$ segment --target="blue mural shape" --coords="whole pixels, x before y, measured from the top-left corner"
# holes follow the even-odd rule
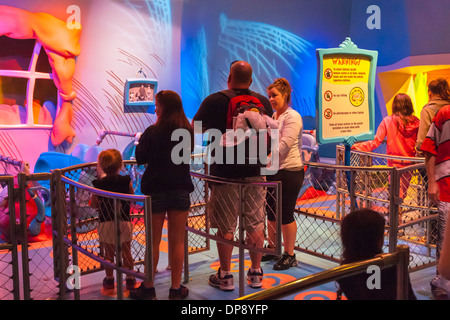
[[[171,45],[172,41],[172,14],[170,0],[147,0],[143,1],[125,1],[127,6],[132,9],[133,14],[133,18],[136,22],[135,27],[141,29],[142,33],[146,35],[146,39],[138,38],[139,42],[145,41],[149,41],[149,44],[153,47],[155,46],[166,54],[170,54],[172,47]],[[130,35],[130,30],[127,28],[127,34]]]
[[[293,33],[278,27],[265,23],[250,21],[245,21],[228,19],[226,15],[222,13],[220,17],[221,33],[219,39],[219,45],[228,51],[229,57],[231,61],[238,57],[249,62],[253,67],[254,74],[252,88],[265,95],[267,86],[271,84],[275,78],[282,77],[286,78],[290,81],[292,89],[291,99],[293,108],[297,109],[302,116],[315,116],[314,87],[310,87],[309,93],[302,85],[299,68],[304,64],[305,59],[314,58],[315,48],[312,44],[301,37]]]
[[[280,73],[278,69],[280,63],[286,65],[291,72],[294,72],[294,62],[302,63],[302,55],[310,56],[311,43],[292,33],[277,27],[265,23],[249,21],[232,20],[222,13],[220,17],[221,35],[220,33],[218,44],[228,52],[229,56],[229,63],[238,58],[247,61],[252,65],[254,72],[254,80],[253,87],[260,92],[265,92],[273,77],[279,77]]]
[[[208,56],[208,50],[206,42],[206,32],[204,26],[202,26],[196,36],[190,48],[190,55],[193,59],[191,66],[192,66],[186,76],[187,78],[186,83],[188,83],[185,97],[194,102],[194,105],[199,106],[204,98],[206,98],[210,93],[209,78],[209,74],[207,62]]]
[[[185,48],[181,56],[182,82],[183,101],[188,117],[193,116],[204,98],[215,91],[221,90],[225,88],[230,63],[235,60],[246,60],[253,66],[253,78],[252,89],[265,95],[267,86],[276,78],[285,77],[291,82],[293,107],[297,109],[304,115],[315,116],[314,93],[314,87],[303,90],[296,90],[305,83],[299,73],[299,67],[303,65],[306,60],[315,62],[315,47],[309,42],[296,34],[275,26],[266,23],[251,21],[229,19],[226,14],[222,12],[217,17],[218,33],[214,34],[215,29],[206,24],[200,25],[192,38],[186,38]]]

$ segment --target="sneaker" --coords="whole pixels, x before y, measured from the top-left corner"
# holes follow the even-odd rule
[[[285,270],[290,268],[291,267],[297,266],[298,262],[297,262],[295,254],[292,255],[292,256],[285,252],[275,265],[273,267],[274,270]]]
[[[220,276],[220,267],[218,271],[216,274],[210,276],[209,280],[209,284],[214,287],[216,287],[224,291],[229,291],[234,290],[234,281],[233,276],[232,274],[226,275],[222,278]]]
[[[103,288],[107,290],[109,290],[114,289],[115,285],[115,281],[114,277],[110,278],[106,277],[103,280]]]
[[[180,300],[188,296],[189,292],[189,289],[186,287],[182,285],[181,284],[179,289],[174,289],[170,288],[169,293],[169,300]]]
[[[142,282],[141,285],[137,288],[129,291],[129,297],[133,299],[140,300],[156,300],[156,293],[154,287],[150,288],[145,288],[144,284]]]
[[[444,289],[437,286],[431,283],[430,286],[431,286],[431,290],[433,297],[437,300],[448,300],[449,298],[446,291]]]
[[[442,287],[442,283],[440,275],[436,275],[430,282],[431,292],[433,296],[436,300],[449,300],[449,297],[446,290]]]
[[[261,267],[260,270],[261,271],[253,270],[252,272],[251,267],[248,271],[247,276],[247,281],[249,286],[253,288],[260,288],[262,287],[263,271]]]
[[[136,281],[136,279],[134,278],[126,278],[126,288],[127,290],[131,290],[135,289]]]
[[[261,261],[264,262],[274,260],[279,260],[281,256],[267,253],[263,253],[262,256]],[[270,248],[271,247],[266,246],[266,248]]]

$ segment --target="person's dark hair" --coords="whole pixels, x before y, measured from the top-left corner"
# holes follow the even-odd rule
[[[442,99],[450,101],[450,88],[448,83],[445,79],[441,78],[437,78],[439,79],[432,80],[428,85],[428,89],[432,94],[440,96]]]
[[[110,149],[106,150],[102,150],[98,156],[98,164],[107,175],[117,174],[123,166],[123,162],[122,157],[119,151],[115,149]]]
[[[360,209],[346,215],[342,221],[341,226],[341,237],[343,248],[343,263],[350,263],[373,258],[376,255],[382,253],[382,248],[384,236],[385,219],[382,215],[375,211],[368,209]]]
[[[162,129],[167,129],[172,131],[181,128],[187,129],[191,135],[191,148],[193,149],[194,146],[193,131],[192,127],[187,118],[184,111],[181,98],[176,92],[169,90],[162,90],[157,93],[155,97],[155,101],[157,101],[160,110],[155,126],[157,130]]]
[[[287,103],[289,104],[290,103],[291,95],[291,87],[287,79],[283,78],[277,78],[272,84],[268,86],[267,90],[269,90],[275,87],[281,94],[286,94]]]
[[[239,60],[235,60],[231,62],[230,65],[230,71],[231,69],[231,68],[235,63],[241,61]]]
[[[411,122],[415,121],[417,118],[413,116],[414,112],[414,109],[411,98],[410,99],[409,95],[402,93],[398,93],[394,98],[392,106],[392,113],[400,117],[401,121],[402,121],[404,126],[408,125]],[[397,121],[397,126],[399,126],[399,124]]]
[[[402,93],[398,93],[394,98],[392,106],[392,113],[400,116],[407,117],[411,116],[414,112],[414,109],[411,98],[410,99],[409,95]]]

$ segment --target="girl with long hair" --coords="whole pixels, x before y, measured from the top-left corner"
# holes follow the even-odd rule
[[[157,116],[157,122],[146,129],[140,138],[135,152],[137,164],[148,164],[141,180],[141,190],[143,194],[151,196],[152,206],[152,222],[153,262],[155,267],[158,263],[159,257],[159,248],[161,240],[163,226],[166,214],[168,219],[168,237],[171,272],[171,287],[169,291],[169,299],[182,299],[188,295],[188,288],[180,284],[181,280],[184,258],[185,227],[190,206],[190,194],[194,189],[189,170],[190,155],[193,149],[193,130],[184,112],[180,96],[176,92],[165,90],[159,92],[155,97],[155,112]],[[141,283],[140,287],[130,292],[130,297],[136,299],[156,299],[153,279]],[[181,137],[187,137],[188,141],[172,141],[174,131],[181,129],[185,134]],[[172,152],[179,143],[183,144],[182,150],[186,153],[183,158],[187,161],[180,161],[179,155]]]
[[[414,114],[414,109],[411,99],[407,94],[399,93],[394,98],[392,106],[392,114],[384,118],[378,127],[374,140],[354,144],[351,149],[363,151],[372,151],[378,147],[384,140],[387,136],[387,155],[390,155],[406,157],[415,157],[415,151],[414,147],[416,143],[419,124],[419,120]],[[397,161],[391,160],[389,164],[390,165],[401,167],[402,166],[409,165],[410,163],[403,164]]]
[[[417,138],[419,126],[419,120],[414,114],[414,108],[411,99],[407,94],[399,93],[394,98],[392,106],[392,114],[384,118],[378,127],[374,140],[354,144],[352,147],[353,150],[366,151],[370,152],[377,148],[384,140],[387,136],[387,155],[405,157],[415,157],[415,145]],[[409,187],[411,177],[411,173],[407,172],[401,176],[400,183],[400,197],[406,198],[406,192]],[[399,160],[395,159],[388,159],[387,166],[404,167],[411,164],[410,161]]]

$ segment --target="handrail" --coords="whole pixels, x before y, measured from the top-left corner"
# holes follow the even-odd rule
[[[16,226],[15,201],[8,200],[9,223],[10,231],[9,241],[0,244],[0,250],[5,249],[11,251],[11,259],[10,266],[11,264],[12,275],[11,279],[13,283],[13,290],[11,291],[13,294],[14,300],[20,300],[19,265],[19,261],[18,257],[19,253],[18,248],[18,244],[24,242],[20,232],[13,232],[19,229],[14,229]],[[14,175],[5,175],[0,177],[0,182],[7,184],[8,194],[7,192],[8,199],[14,199]],[[21,252],[25,252],[27,249],[24,248]]]
[[[408,275],[409,253],[409,247],[405,245],[398,245],[394,253],[381,254],[372,259],[346,264],[292,281],[282,285],[238,298],[237,300],[262,300],[279,299],[294,293],[314,287],[333,281],[355,275],[367,270],[369,266],[374,265],[378,266],[382,269],[397,265],[397,300],[406,300],[408,296]]]
[[[382,167],[374,167],[354,166],[350,166],[335,164],[331,164],[316,162],[307,161],[303,161],[303,164],[308,165],[312,165],[315,167],[323,169],[350,171],[351,170],[356,171],[360,170],[361,171],[370,171],[379,172],[384,171],[388,172],[393,168],[388,166]]]
[[[239,241],[231,240],[204,232],[188,226],[186,226],[186,230],[208,239],[213,240],[219,243],[226,244],[239,248],[239,295],[244,297],[245,293],[244,254],[244,250],[263,253],[268,253],[268,248],[258,248],[243,241],[244,237],[244,229],[242,225],[243,221],[242,215],[243,213],[243,201],[241,200],[238,209],[238,219],[239,225],[237,229],[239,233]],[[190,172],[191,176],[202,180],[207,183],[212,183],[233,185],[238,188],[238,199],[244,199],[242,186],[266,187],[272,187],[275,189],[276,199],[281,199],[281,182],[277,181],[272,182],[270,181],[246,182],[236,179],[231,179],[194,172]],[[276,230],[277,238],[275,242],[275,250],[276,254],[281,254],[281,219],[277,219]],[[278,204],[276,210],[275,214],[277,217],[281,210],[280,205],[281,201],[276,200]]]
[[[90,168],[97,166],[95,162],[90,163],[80,164],[62,169],[55,170],[61,173],[60,181],[68,184],[72,187],[79,188],[101,196],[105,196],[119,200],[141,201],[150,199],[150,196],[133,195],[116,193],[103,190],[83,184],[63,175],[64,173],[74,170]],[[280,182],[270,182],[266,181],[254,182],[244,182],[241,180],[221,178],[196,172],[190,172],[191,176],[202,180],[207,183],[216,183],[233,185],[239,188],[239,193],[243,192],[242,185],[266,188],[271,187],[277,190],[275,194],[279,195]],[[195,233],[208,239],[211,239],[217,242],[225,243],[239,248],[240,263],[244,262],[244,250],[250,250],[263,253],[268,251],[266,248],[257,248],[242,241],[245,238],[243,233],[245,229],[238,227],[240,242],[225,239],[208,233],[198,231],[186,225],[186,230]],[[245,281],[244,266],[239,267],[240,277],[240,283],[239,288],[240,292],[240,296],[244,296]],[[70,239],[62,239],[76,250],[88,255],[75,244],[77,243],[70,244]],[[276,253],[280,255],[281,249],[281,237],[277,241]],[[132,160],[128,160],[123,163],[125,164],[137,165],[136,161]],[[278,230],[277,234],[281,235],[281,219],[277,225]],[[241,199],[244,197],[240,194],[237,198]],[[189,273],[185,271],[185,279]],[[71,239],[76,239],[75,233]],[[239,218],[238,221],[242,222],[243,218]],[[119,269],[123,273],[127,270]],[[280,208],[276,208],[278,213]],[[186,255],[189,253],[186,250]],[[149,232],[145,234],[151,234]],[[151,268],[147,268],[149,271]]]
[[[78,251],[98,262],[103,266],[108,266],[116,271],[116,275],[118,279],[122,279],[122,274],[132,275],[132,276],[146,280],[153,278],[153,261],[151,232],[152,228],[151,219],[152,212],[151,207],[151,197],[147,195],[123,194],[99,189],[80,183],[62,175],[62,170],[56,169],[53,173],[58,177],[56,180],[69,185],[70,227],[70,238],[63,230],[64,227],[59,227],[56,233],[56,235],[61,248],[72,247],[72,260],[74,265],[78,265]],[[99,196],[110,198],[114,200],[115,244],[116,242],[115,251],[116,258],[114,263],[106,260],[78,245],[78,239],[76,229],[76,222],[74,206],[75,192],[75,188],[82,189]],[[143,202],[143,215],[145,230],[145,241],[146,245],[144,262],[146,272],[143,274],[126,268],[122,266],[121,258],[122,250],[120,243],[120,215],[117,203],[118,200],[132,201],[137,202]],[[123,297],[122,281],[117,281],[117,297],[120,301]],[[74,299],[80,299],[80,288],[74,288]],[[65,216],[60,214],[59,223],[62,226],[66,226]],[[60,268],[60,279],[64,279],[64,272],[65,268]],[[65,285],[60,292],[60,297],[65,297]],[[62,188],[56,188],[57,191]],[[64,212],[67,210],[58,210]]]
[[[261,186],[266,187],[271,186],[275,186],[279,183],[277,182],[268,181],[262,182],[264,181],[254,182],[247,182],[243,183],[243,181],[239,179],[233,179],[220,177],[191,171],[190,174],[193,178],[194,177],[210,182],[225,183],[232,185],[243,185],[241,184],[250,185]]]
[[[60,180],[64,182],[74,186],[75,187],[88,191],[97,195],[103,196],[111,198],[115,198],[121,200],[125,200],[138,202],[141,201],[145,201],[148,196],[144,195],[126,194],[108,191],[89,186],[73,180],[67,177],[63,176],[62,176]]]
[[[20,160],[18,160],[8,156],[0,155],[0,161],[19,167],[19,170],[22,172],[28,172],[30,167],[28,162]]]
[[[402,156],[390,155],[365,151],[363,151],[352,149],[351,152],[355,154],[372,156],[375,157],[382,158],[390,160],[404,161],[407,162],[407,161],[412,162],[422,163],[426,162],[424,157],[408,157]],[[344,149],[344,146],[342,146],[336,145],[337,149]]]

